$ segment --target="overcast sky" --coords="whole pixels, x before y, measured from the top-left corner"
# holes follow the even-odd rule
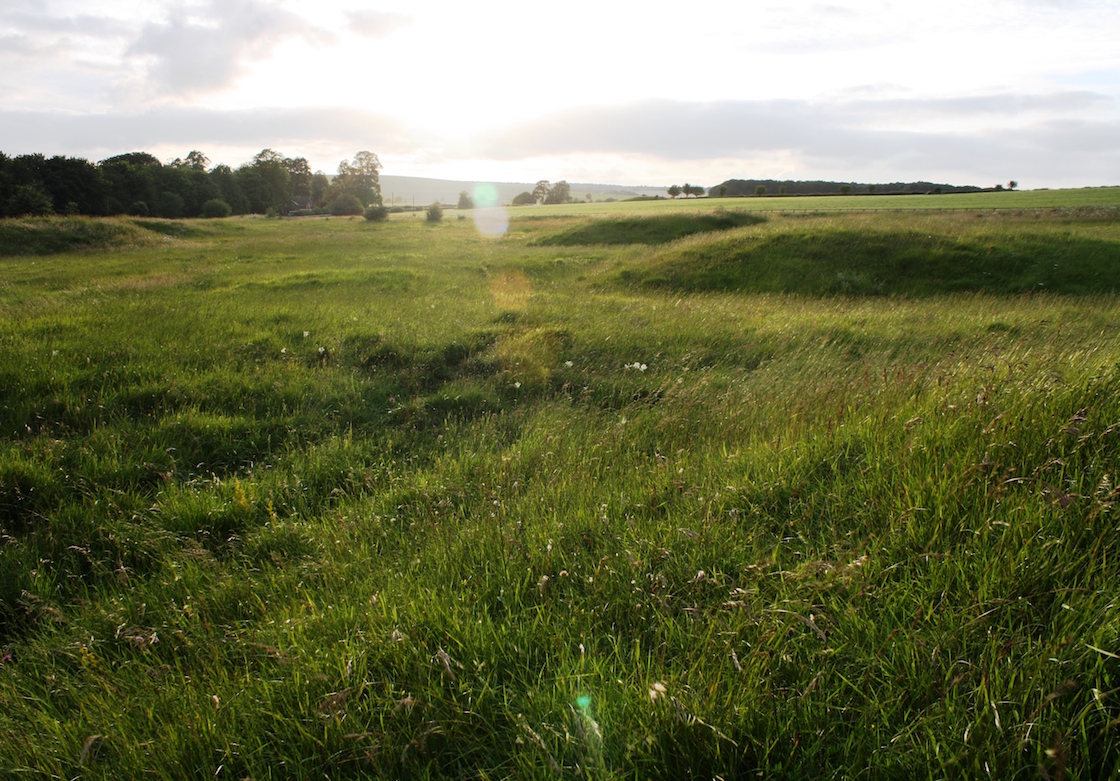
[[[387,174],[498,181],[558,180],[655,185],[689,181],[710,186],[728,178],[830,179],[881,182],[916,180],[985,185],[1016,179],[1025,188],[1120,184],[1120,0],[835,0],[831,2],[717,0],[665,3],[625,0],[363,2],[359,0],[0,0],[0,150],[10,155],[36,152],[99,158],[141,149],[167,160],[198,148],[215,161],[237,166],[265,147],[309,159],[313,167],[334,173],[340,160],[364,149],[378,153]]]

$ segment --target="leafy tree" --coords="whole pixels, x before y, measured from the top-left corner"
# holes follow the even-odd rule
[[[208,175],[210,181],[217,187],[220,194],[220,199],[226,202],[231,208],[233,214],[245,214],[250,212],[249,200],[239,186],[237,176],[233,170],[227,165],[222,164],[215,167]]]
[[[380,163],[376,155],[367,151],[359,151],[351,161],[344,160],[340,162],[337,175],[327,195],[328,200],[333,201],[340,194],[351,194],[358,198],[363,207],[372,203],[381,205],[382,199],[379,177]]]
[[[845,184],[839,187],[839,191],[841,195],[846,195],[850,194],[852,189],[851,185]]]
[[[428,222],[435,223],[441,221],[443,217],[443,209],[441,204],[437,201],[429,206],[426,211],[426,219]]]
[[[475,205],[473,199],[467,191],[461,191],[458,200],[457,209],[462,210],[467,210],[474,209]]]
[[[311,190],[310,194],[313,206],[318,207],[322,206],[325,200],[325,195],[330,186],[330,179],[321,171],[317,171],[312,175],[311,182]]]
[[[1011,180],[1008,184],[1008,189],[1013,190],[1015,190],[1018,186],[1018,182],[1015,180]]]
[[[7,215],[16,217],[25,216],[43,216],[55,213],[50,196],[40,187],[34,184],[16,186],[13,194],[8,200],[5,210]]]
[[[226,201],[219,199],[210,199],[203,204],[201,211],[201,215],[206,218],[223,218],[228,217],[232,214],[232,210],[230,206]]]
[[[330,203],[330,213],[335,216],[350,216],[363,214],[364,208],[358,197],[348,193],[343,193]]]
[[[670,186],[667,191],[670,197],[674,199],[682,194],[682,189],[679,185],[673,184],[675,185]]]
[[[763,196],[767,189],[765,185],[758,185],[755,189],[755,196]]]
[[[156,199],[153,211],[156,216],[164,218],[176,219],[184,216],[184,199],[180,194],[170,191],[164,191],[159,193]]]
[[[545,203],[551,189],[551,183],[547,180],[540,180],[536,184],[532,193],[536,202],[541,203]]]
[[[786,193],[786,185],[782,184],[783,185],[779,185],[778,194],[781,195],[785,195]],[[726,188],[721,186],[721,190],[725,190]]]
[[[719,190],[719,197],[722,198],[726,196],[728,189],[726,185],[720,185]],[[784,186],[781,191],[784,192]]]
[[[686,183],[682,189],[686,196],[692,195],[693,196],[703,196],[705,193],[705,188],[698,186],[694,186]]]
[[[867,185],[867,190],[869,194],[873,194],[876,190],[876,186],[872,184]]]
[[[537,199],[533,193],[526,191],[519,194],[512,199],[512,205],[516,206],[537,204]]]
[[[290,196],[307,197],[311,195],[312,180],[313,176],[307,159],[302,157],[295,158],[284,158],[281,163],[290,176]]]
[[[548,192],[544,202],[547,204],[563,204],[571,201],[570,186],[566,181],[561,180],[551,187]]]

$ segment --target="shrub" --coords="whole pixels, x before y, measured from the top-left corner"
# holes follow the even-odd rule
[[[143,217],[149,216],[150,211],[146,202],[141,200],[133,202],[128,209],[128,214],[132,216]]]
[[[443,216],[443,209],[440,203],[438,201],[431,204],[426,211],[426,220],[433,223],[441,221]]]
[[[226,201],[219,199],[210,199],[205,202],[202,207],[202,216],[206,218],[222,218],[229,217],[232,212],[232,208]]]
[[[532,205],[536,203],[536,200],[532,193],[526,191],[519,194],[513,198],[512,205],[516,206],[525,205]]]
[[[330,205],[330,213],[334,216],[351,216],[363,214],[363,207],[361,202],[355,195],[340,195]]]
[[[473,199],[467,191],[462,191],[459,195],[457,209],[462,210],[467,210],[474,209],[475,205]]]
[[[364,216],[367,221],[376,222],[384,221],[387,219],[389,211],[386,206],[373,204],[369,206],[365,211]]]

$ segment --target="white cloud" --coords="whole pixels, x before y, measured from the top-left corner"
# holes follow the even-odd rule
[[[150,58],[149,76],[153,86],[175,94],[209,92],[230,86],[242,72],[247,61],[267,59],[280,41],[295,37],[321,42],[330,41],[330,34],[277,5],[257,0],[210,0],[201,13],[182,3],[173,7],[165,21],[145,23],[139,38],[126,51],[127,56]],[[292,63],[292,69],[303,65]]]
[[[411,19],[407,16],[401,14],[368,10],[349,10],[344,12],[350,31],[372,38],[381,38],[410,23]]]

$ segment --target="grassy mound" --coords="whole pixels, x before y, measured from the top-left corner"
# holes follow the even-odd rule
[[[535,243],[539,246],[615,245],[632,244],[663,244],[695,234],[726,230],[766,222],[766,217],[744,212],[721,212],[699,214],[677,213],[643,217],[632,217],[592,221],[544,238]]]
[[[1052,233],[1000,236],[978,234],[951,236],[912,231],[825,229],[761,235],[738,235],[700,241],[664,253],[643,268],[623,270],[623,279],[685,291],[787,292],[808,295],[897,295],[922,296],[958,292],[1013,294],[1035,291],[1075,294],[1120,290],[1120,243],[1099,238]]]
[[[108,219],[99,219],[84,217],[66,217],[60,218],[17,219],[0,220],[0,256],[45,255],[76,251],[104,249],[150,242],[150,238],[130,222]]]

